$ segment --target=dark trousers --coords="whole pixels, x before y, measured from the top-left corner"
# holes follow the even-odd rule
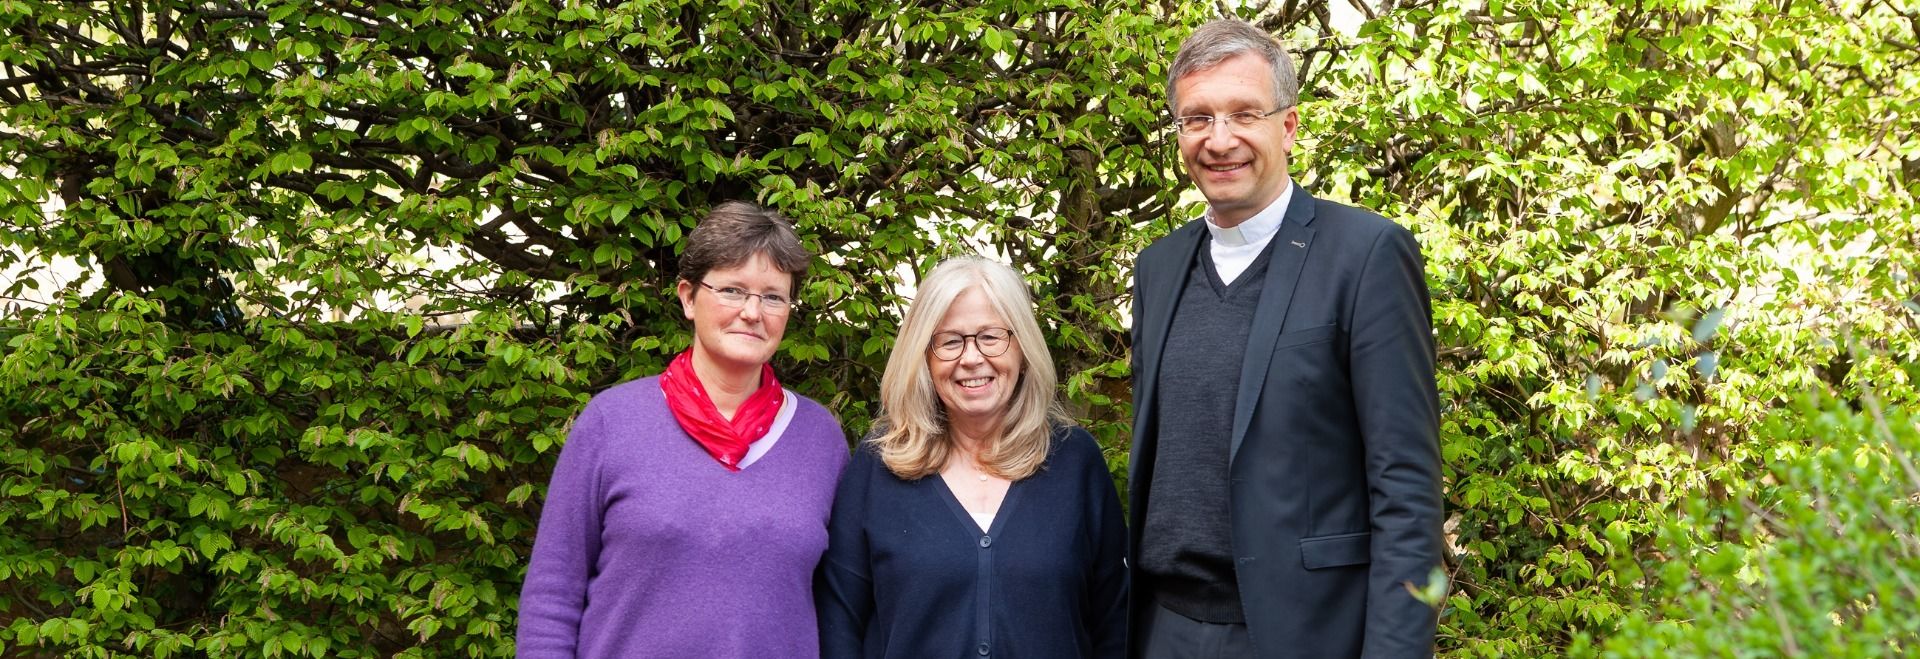
[[[1142,645],[1135,654],[1138,659],[1244,659],[1253,656],[1254,651],[1250,642],[1246,625],[1211,623],[1193,620],[1155,604],[1147,616],[1146,629],[1141,633]]]

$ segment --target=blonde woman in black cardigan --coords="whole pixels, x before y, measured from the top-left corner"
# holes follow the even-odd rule
[[[823,658],[953,657],[1123,658],[1126,644],[1126,535],[1120,506],[1099,447],[1088,433],[1064,420],[1056,405],[1056,375],[1022,279],[1004,264],[967,256],[942,263],[922,282],[882,379],[883,412],[875,434],[861,445],[840,482],[829,527],[829,546],[815,584]]]

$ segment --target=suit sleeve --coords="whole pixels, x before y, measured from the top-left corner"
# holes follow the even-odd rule
[[[1088,633],[1093,645],[1093,657],[1104,659],[1125,659],[1127,654],[1128,624],[1128,577],[1125,562],[1128,538],[1117,491],[1097,441],[1085,429],[1075,428],[1070,439],[1082,445],[1086,455],[1085,482],[1082,488],[1094,550],[1085,608],[1088,616]]]
[[[1141,372],[1140,367],[1140,353],[1139,348],[1141,344],[1142,310],[1143,305],[1141,293],[1144,276],[1142,263],[1147,259],[1144,251],[1135,263],[1132,277],[1129,341],[1129,355],[1130,377],[1137,378]],[[1139,396],[1140,389],[1136,382],[1131,388],[1133,395],[1133,401],[1136,406],[1140,403]]]
[[[857,448],[839,483],[828,527],[828,547],[816,571],[814,592],[822,659],[849,659],[863,656],[862,643],[874,611],[870,553],[865,531],[870,477],[880,466],[870,450],[863,446]]]
[[[1363,654],[1367,657],[1431,657],[1438,612],[1411,596],[1407,584],[1419,587],[1427,583],[1433,569],[1441,565],[1443,546],[1442,470],[1438,443],[1438,402],[1429,298],[1420,251],[1410,231],[1396,225],[1381,233],[1365,262],[1356,295],[1350,343],[1353,396],[1364,446],[1372,531],[1370,579]]]
[[[1152,275],[1150,271],[1156,252],[1151,246],[1140,254],[1135,263],[1132,278],[1129,343],[1129,361],[1130,395],[1133,408],[1131,412],[1131,427],[1133,443],[1129,447],[1129,497],[1136,502],[1140,501],[1132,488],[1140,487],[1139,458],[1136,452],[1144,430],[1144,413],[1150,404],[1146,399],[1148,387],[1142,380],[1144,376],[1142,365],[1146,358],[1143,337],[1149,305],[1154,303],[1142,293],[1151,290]]]
[[[590,406],[580,417],[561,450],[545,499],[519,604],[520,615],[516,639],[516,656],[534,658],[570,658],[576,655],[579,628],[601,546],[603,499],[599,477],[600,449],[604,444],[599,416]]]

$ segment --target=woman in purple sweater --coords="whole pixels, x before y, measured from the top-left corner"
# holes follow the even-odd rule
[[[788,220],[773,211],[740,201],[717,206],[691,233],[679,266],[678,298],[694,329],[693,345],[658,376],[622,383],[594,397],[577,418],[550,483],[521,599],[517,652],[520,657],[660,657],[815,658],[820,650],[809,580],[827,543],[826,527],[836,481],[848,460],[846,439],[836,420],[819,404],[781,388],[770,366],[789,317],[798,281],[810,258]]]

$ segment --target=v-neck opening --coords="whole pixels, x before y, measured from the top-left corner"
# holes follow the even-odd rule
[[[1228,298],[1234,290],[1231,283],[1226,282],[1220,275],[1218,265],[1211,256],[1212,242],[1210,238],[1202,243],[1200,264],[1206,278],[1209,290],[1219,299],[1224,300]],[[1235,281],[1244,283],[1248,273],[1243,272]]]
[[[777,454],[782,453],[782,445],[787,444],[792,438],[785,436],[799,416],[799,395],[782,387],[783,398],[782,409],[769,429],[768,434],[755,442],[764,441],[769,437],[774,437],[774,444],[752,462],[728,471],[735,475],[745,474],[768,462]],[[683,428],[679,428],[695,451],[707,456],[714,466],[724,470],[726,466],[711,456],[689,432]],[[664,389],[659,389],[663,406],[671,406],[666,402]]]
[[[1235,278],[1234,282],[1228,283],[1220,276],[1218,264],[1214,260],[1212,251],[1213,239],[1210,235],[1204,236],[1199,243],[1197,259],[1199,267],[1206,279],[1207,288],[1221,301],[1228,300],[1249,286],[1253,281],[1263,278],[1271,264],[1272,254],[1279,237],[1277,230],[1248,264]]]
[[[965,529],[970,530],[968,538],[978,538],[984,536],[997,536],[1004,527],[1007,518],[1013,509],[1019,494],[1023,489],[1020,481],[1014,481],[1009,484],[1008,490],[997,509],[993,512],[994,518],[989,529],[982,531],[978,524],[960,501],[957,495],[940,475],[936,473],[928,477],[935,479],[937,486],[944,495],[945,503]]]
[[[791,438],[787,436],[799,414],[798,406],[799,396],[788,390],[782,388],[783,401],[781,410],[770,425],[768,433],[754,443],[772,440],[772,445],[750,463],[740,466],[737,473],[743,473],[767,462],[774,457]]]

